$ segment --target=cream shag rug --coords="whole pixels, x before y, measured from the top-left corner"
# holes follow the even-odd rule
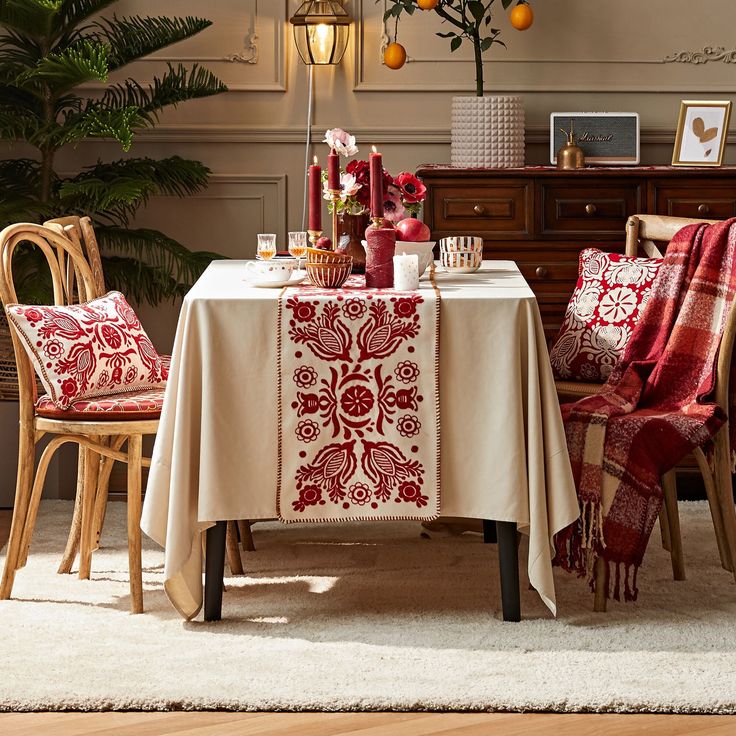
[[[123,503],[110,503],[102,548],[94,555],[92,581],[55,574],[72,512],[71,503],[52,501],[43,503],[28,565],[17,574],[13,600],[0,602],[0,709],[29,710],[49,709],[428,710],[492,710],[736,712],[736,587],[731,576],[720,568],[706,504],[681,503],[688,581],[675,584],[656,529],[639,579],[641,590],[638,604],[610,604],[608,614],[593,614],[591,596],[584,582],[557,570],[559,618],[554,621],[522,576],[523,621],[517,624],[501,622],[496,546],[482,544],[478,535],[451,536],[435,532],[424,538],[417,524],[391,523],[303,526],[255,525],[256,553],[243,553],[247,576],[227,579],[222,623],[183,622],[169,605],[162,588],[162,552],[149,543],[144,550],[144,615],[129,615]]]

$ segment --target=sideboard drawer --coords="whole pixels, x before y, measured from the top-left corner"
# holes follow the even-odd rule
[[[525,238],[531,235],[533,216],[533,186],[531,182],[506,181],[496,186],[486,183],[481,186],[447,187],[437,187],[432,192],[434,211],[433,231],[437,231],[440,236],[447,234],[476,234],[491,237]]]
[[[641,211],[642,205],[642,186],[637,182],[612,185],[604,181],[588,183],[584,186],[545,182],[540,184],[541,233],[545,235],[567,237],[621,237],[628,215]]]
[[[736,216],[736,186],[732,187],[692,186],[687,187],[675,186],[659,186],[655,184],[655,213],[663,215],[693,218],[716,219],[725,219]]]

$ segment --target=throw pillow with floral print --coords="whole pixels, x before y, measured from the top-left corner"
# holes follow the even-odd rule
[[[168,372],[131,306],[120,292],[110,292],[104,296],[83,304],[63,306],[7,305],[6,311],[47,393],[58,408],[65,411],[75,400],[165,386]]]
[[[574,292],[568,305],[561,329],[550,351],[550,357],[555,377],[559,379],[593,382],[604,382],[621,356],[636,323],[645,306],[662,259],[636,258],[614,253],[606,253],[594,248],[581,251],[579,262],[579,276]]]

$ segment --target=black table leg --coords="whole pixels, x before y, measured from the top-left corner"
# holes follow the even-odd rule
[[[518,622],[521,618],[518,561],[517,528],[515,522],[503,522],[497,521],[496,526],[498,539],[503,617],[504,621]]]
[[[484,519],[482,522],[483,528],[483,539],[484,543],[497,543],[498,539],[497,538],[496,522],[489,520]]]
[[[204,621],[217,621],[222,619],[222,604],[227,521],[218,521],[214,526],[207,529],[206,536],[205,592],[204,597]]]

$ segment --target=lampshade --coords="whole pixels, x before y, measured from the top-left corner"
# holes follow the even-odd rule
[[[347,46],[351,18],[339,0],[305,0],[290,20],[294,28],[295,43],[300,56],[306,65],[335,65],[340,62]]]

